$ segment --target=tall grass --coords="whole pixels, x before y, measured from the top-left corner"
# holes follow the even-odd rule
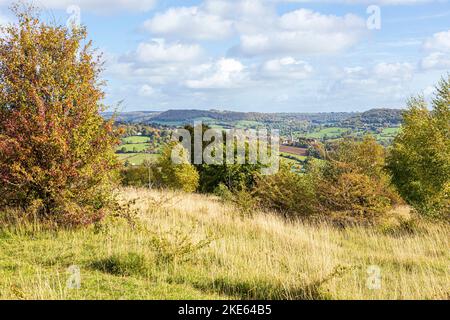
[[[0,234],[0,298],[5,299],[249,299],[450,299],[449,253],[450,229],[448,225],[421,221],[408,232],[386,232],[386,228],[352,227],[341,229],[322,223],[310,224],[299,221],[287,221],[273,214],[260,212],[250,216],[241,214],[232,206],[228,206],[211,196],[131,189],[121,190],[123,201],[136,200],[134,207],[139,224],[131,224],[125,219],[114,218],[94,227],[69,231],[44,231],[36,223],[2,226]],[[75,264],[81,270],[81,288],[69,289],[66,283],[71,274],[66,270]],[[378,290],[367,286],[369,266],[379,266],[381,273],[381,285]]]

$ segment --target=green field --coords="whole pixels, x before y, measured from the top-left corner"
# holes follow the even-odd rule
[[[145,143],[136,143],[132,144],[123,144],[117,147],[117,151],[124,149],[125,149],[125,152],[142,153],[149,149],[150,145],[151,144]]]
[[[235,122],[234,125],[236,128],[243,129],[255,128],[264,127],[264,123],[256,121],[241,120]]]
[[[306,160],[307,158],[307,156],[302,156],[289,153],[281,152],[280,151],[280,156],[294,160],[294,161],[297,160],[298,162],[302,162]]]
[[[131,164],[134,165],[140,165],[145,161],[143,160],[154,161],[160,156],[158,154],[154,154],[136,153],[129,153],[125,154],[117,154],[119,159],[124,162],[127,161]]]
[[[132,165],[140,165],[146,160],[150,161],[154,161],[158,158],[158,154],[154,154],[144,153],[152,146],[149,142],[149,138],[145,136],[130,136],[122,139],[122,144],[116,148],[117,152],[121,151],[125,151],[127,153],[117,153],[118,158],[123,162],[128,161]]]
[[[138,144],[147,143],[149,142],[149,138],[145,136],[129,136],[131,137],[126,137],[122,139],[123,144]]]
[[[384,128],[382,132],[378,134],[375,135],[376,139],[380,142],[380,141],[384,141],[391,142],[397,135],[400,131],[401,130],[400,127],[391,127],[387,128]]]
[[[329,127],[331,128],[326,128],[312,132],[306,134],[305,136],[306,138],[323,139],[324,137],[331,138],[336,138],[341,137],[341,134],[349,131],[350,130],[346,128],[336,127]]]

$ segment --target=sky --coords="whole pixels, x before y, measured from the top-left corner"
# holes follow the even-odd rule
[[[319,112],[362,111],[374,108],[404,108],[409,97],[420,94],[431,100],[435,84],[450,71],[450,0],[203,0],[199,1],[141,0],[36,0],[32,2],[41,8],[43,19],[69,25],[80,23],[87,26],[90,37],[105,59],[105,70],[102,76],[107,82],[105,104],[120,111],[162,111],[170,109],[211,109],[265,112]],[[0,0],[0,25],[13,21],[8,8],[12,1]]]

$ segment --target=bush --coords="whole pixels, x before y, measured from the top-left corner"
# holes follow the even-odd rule
[[[120,172],[121,182],[122,186],[145,187],[151,186],[155,182],[154,179],[153,168],[147,165],[142,165],[138,166],[130,166],[122,168]]]
[[[279,172],[273,175],[263,176],[258,177],[255,190],[255,194],[263,208],[275,210],[290,216],[308,216],[317,212],[318,205],[316,196],[315,183],[312,179],[313,175],[300,175],[291,171],[290,167],[286,165],[281,165]]]
[[[383,147],[379,145],[373,137],[367,136],[361,142],[353,139],[346,139],[339,142],[334,150],[328,155],[329,159],[318,178],[317,193],[322,210],[330,213],[338,213],[337,216],[363,220],[372,220],[388,211],[394,206],[402,203],[401,199],[390,185],[390,177],[384,172],[385,160],[385,152]]]
[[[328,161],[312,159],[305,165],[304,175],[293,172],[288,166],[282,165],[279,172],[274,175],[258,177],[255,193],[261,205],[265,208],[281,212],[287,216],[305,217],[310,216],[319,216],[342,222],[349,221],[360,222],[374,221],[394,206],[401,203],[401,199],[390,185],[389,176],[383,171],[384,165],[384,148],[377,144],[373,137],[367,137],[362,141],[348,139],[340,141],[328,155]]]
[[[372,219],[386,212],[393,207],[392,199],[386,191],[385,186],[378,181],[370,178],[368,175],[349,172],[340,174],[334,179],[325,178],[319,182],[317,191],[320,203],[323,209],[331,213],[338,212],[340,216],[349,216],[353,218],[366,219]]]
[[[101,218],[111,199],[112,182],[117,164],[114,148],[119,142],[119,133],[113,129],[113,120],[106,123],[100,114],[100,102],[103,97],[100,80],[101,62],[91,47],[91,43],[83,44],[87,36],[85,28],[75,28],[71,31],[62,26],[55,26],[42,23],[32,9],[21,11],[16,6],[15,11],[19,22],[15,25],[11,24],[0,30],[0,207],[19,207],[24,210],[34,203],[40,202],[38,213],[39,218],[51,219],[67,225],[88,224]]]

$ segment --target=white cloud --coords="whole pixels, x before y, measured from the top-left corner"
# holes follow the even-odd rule
[[[239,48],[242,53],[250,56],[266,54],[309,54],[336,53],[348,48],[357,42],[357,37],[353,35],[344,33],[314,33],[306,31],[297,31],[295,32],[274,32],[269,34],[245,35],[241,37],[241,43]]]
[[[152,87],[146,84],[143,84],[139,90],[139,95],[143,97],[148,97],[153,95],[155,91]]]
[[[186,81],[186,86],[193,89],[223,89],[236,87],[244,81],[247,80],[247,76],[244,65],[239,60],[223,58],[211,64],[207,64],[199,66],[197,71],[200,76],[199,79],[191,79]]]
[[[86,11],[94,12],[103,14],[104,13],[121,12],[125,11],[136,12],[145,12],[153,9],[156,3],[156,0],[39,0],[35,4],[45,9],[60,9],[64,10],[72,5],[80,6],[81,12]],[[0,5],[8,5],[17,1],[7,0],[0,0]]]
[[[428,54],[421,60],[420,65],[423,69],[450,69],[450,30],[446,31],[440,32],[434,34],[423,42],[423,48],[428,51]]]
[[[404,81],[409,80],[413,77],[414,71],[414,66],[409,63],[384,63],[379,63],[373,67],[373,72],[374,76],[379,79],[383,80],[394,81]]]
[[[241,35],[241,42],[239,47],[239,51],[244,54],[249,56],[264,54],[271,54],[275,53],[282,54],[305,54],[328,53],[335,53],[346,49],[355,44],[365,30],[365,24],[364,20],[354,15],[348,15],[341,17],[333,15],[325,15],[306,9],[301,9],[295,11],[289,12],[278,18],[272,28],[267,28],[254,33],[249,33]]]
[[[200,46],[196,44],[169,43],[168,43],[163,39],[154,39],[150,42],[144,42],[139,44],[136,51],[136,55],[137,61],[143,63],[166,62],[176,62],[191,61],[199,59],[202,54],[202,50]]]
[[[438,52],[434,52],[429,54],[429,55],[422,59],[421,63],[421,67],[424,69],[450,69],[450,54],[446,53]]]
[[[364,26],[364,21],[357,16],[350,14],[345,15],[344,17],[340,17],[333,15],[325,15],[306,9],[301,9],[289,12],[281,16],[279,23],[282,28],[288,30],[310,30],[331,32],[340,31],[345,31],[351,28],[359,28]]]
[[[384,106],[393,106],[397,107],[403,104],[407,97],[412,94],[409,89],[409,87],[415,74],[415,69],[413,65],[407,62],[395,62],[391,63],[385,62],[380,62],[371,66],[365,67],[359,66],[347,68],[338,71],[332,84],[325,90],[329,96],[329,98],[344,99],[348,101],[353,100],[357,100],[366,101],[367,104],[372,103],[371,99],[379,101],[385,101],[390,103]],[[396,105],[391,104],[396,102]]]
[[[225,39],[235,35],[239,36],[240,42],[235,52],[249,56],[269,54],[286,55],[324,53],[333,53],[342,51],[355,44],[366,30],[366,24],[364,19],[352,14],[341,16],[323,14],[307,9],[300,9],[279,15],[274,4],[269,1],[257,0],[226,1],[222,0],[207,0],[199,6],[170,8],[163,13],[159,13],[144,23],[144,29],[153,34],[167,37],[200,40],[214,40]]]
[[[265,77],[272,78],[302,79],[309,77],[313,71],[312,66],[307,63],[303,61],[297,60],[291,57],[283,57],[285,58],[275,59],[269,60],[264,63],[261,68],[261,75]]]
[[[424,47],[426,50],[430,50],[443,51],[450,52],[450,30],[446,31],[442,32],[436,33],[431,37],[427,39],[424,43]]]
[[[182,7],[178,8],[171,8],[164,12],[156,14],[152,19],[148,20],[144,23],[144,28],[154,34],[181,37],[191,39],[201,40],[222,39],[230,36],[232,32],[232,21],[224,19],[220,15],[211,14],[197,7]]]
[[[392,63],[380,62],[370,67],[360,67],[362,66],[344,68],[344,70],[337,76],[347,81],[361,82],[367,84],[371,83],[374,84],[393,83],[398,82],[405,82],[411,80],[414,75],[415,67],[411,63],[405,62],[396,62]]]

